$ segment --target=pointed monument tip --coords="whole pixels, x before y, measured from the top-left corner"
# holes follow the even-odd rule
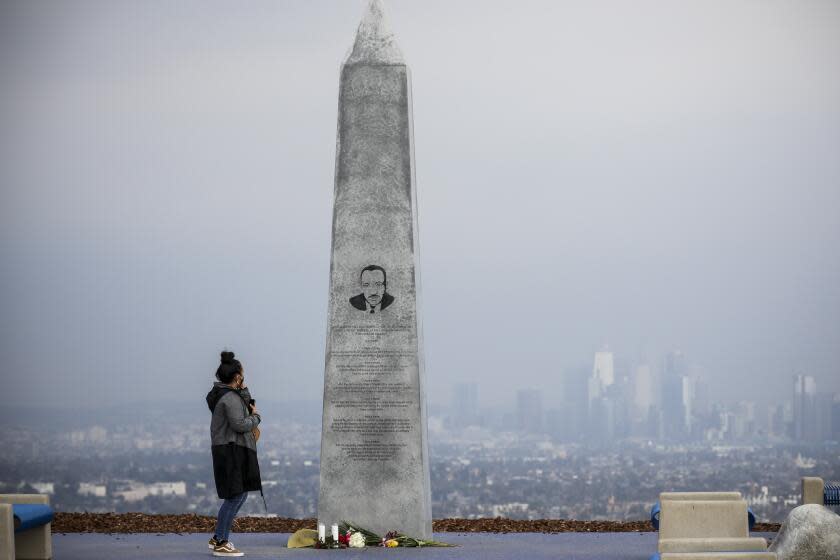
[[[349,64],[365,63],[372,64],[404,64],[404,59],[401,51],[389,26],[382,0],[370,0],[367,10],[358,28],[353,46],[344,63]]]

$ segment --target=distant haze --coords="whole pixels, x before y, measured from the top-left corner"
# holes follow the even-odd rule
[[[512,388],[539,387],[558,398],[563,372],[592,366],[594,352],[608,343],[620,370],[677,347],[711,384],[713,397],[726,400],[778,400],[789,397],[793,373],[813,374],[820,390],[840,391],[840,7],[839,1],[585,1],[389,0],[390,19],[412,70],[427,375],[431,402],[446,402],[456,381],[479,382],[482,402],[512,404]],[[343,0],[18,2],[0,3],[0,376],[0,404],[97,404],[162,399],[203,399],[224,346],[236,351],[258,398],[319,401],[323,376],[339,65],[351,42],[365,2]]]

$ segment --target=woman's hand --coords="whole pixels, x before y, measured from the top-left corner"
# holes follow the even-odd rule
[[[252,415],[259,415],[259,413],[255,405],[252,404],[248,406],[250,406],[250,410]]]

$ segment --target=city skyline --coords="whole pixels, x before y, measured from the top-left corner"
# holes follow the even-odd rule
[[[612,353],[605,347],[594,354],[592,372],[580,369],[562,383],[565,390],[561,397],[532,387],[522,387],[513,392],[505,406],[482,402],[480,385],[476,383],[460,383],[454,386],[451,401],[451,429],[494,424],[497,429],[508,427],[524,432],[549,434],[563,441],[613,441],[632,437],[674,442],[743,442],[768,440],[798,442],[840,441],[840,392],[827,390],[812,376],[792,375],[788,393],[764,402],[757,402],[742,394],[733,394],[727,403],[711,399],[709,383],[690,366],[681,352],[675,350],[662,357],[660,369],[641,363],[626,370],[629,374],[616,379]],[[513,410],[513,416],[506,427],[504,423],[481,421],[482,416],[500,416]],[[610,383],[601,383],[604,370]],[[653,387],[652,378],[660,382],[660,387]]]
[[[485,517],[643,520],[660,490],[717,490],[724,488],[741,491],[761,521],[780,521],[799,500],[799,478],[814,472],[834,480],[839,473],[836,458],[840,443],[765,436],[707,441],[660,441],[637,437],[603,442],[590,437],[571,442],[545,432],[553,426],[516,426],[518,413],[488,409],[498,417],[488,418],[468,389],[464,401],[433,413],[430,426],[432,452],[433,510],[435,517]],[[93,413],[84,419],[70,411],[43,411],[39,422],[6,422],[15,429],[0,433],[0,442],[8,452],[0,460],[0,493],[36,491],[50,495],[52,503],[62,511],[173,513],[177,512],[212,513],[217,505],[206,448],[209,438],[206,421],[184,408],[173,411],[162,402],[154,408],[123,409],[109,417],[118,420],[106,428]],[[261,456],[269,515],[311,518],[316,510],[319,466],[319,418],[303,419],[296,410],[271,410],[272,421],[264,423]],[[479,418],[465,426],[454,425],[464,402]],[[525,390],[520,406],[542,408],[539,392]],[[252,500],[246,508],[248,515],[265,515],[259,500]],[[543,433],[526,432],[534,427]]]
[[[821,391],[819,381],[811,376],[791,375],[788,394],[767,408],[742,400],[732,407],[710,403],[697,378],[680,406],[666,407],[667,391],[654,395],[650,367],[616,368],[610,350],[602,348],[593,354],[591,367],[578,369],[565,400],[554,400],[537,387],[513,390],[503,406],[483,402],[481,384],[458,382],[447,401],[430,402],[430,435],[434,517],[484,517],[643,520],[659,490],[713,490],[725,488],[741,491],[761,521],[779,521],[799,500],[799,478],[815,472],[830,478],[838,475],[836,458],[840,439],[840,395]],[[41,408],[35,420],[21,407],[0,408],[0,422],[9,428],[0,434],[0,444],[10,452],[0,458],[0,492],[36,492],[48,494],[61,511],[173,513],[177,512],[212,513],[217,503],[207,460],[208,433],[204,403],[157,402],[131,406],[106,405],[94,410]],[[261,403],[267,421],[263,426],[261,457],[270,516],[311,517],[316,511],[319,468],[320,417],[316,402]],[[683,353],[673,350],[661,358],[662,373],[682,378],[692,371]],[[612,383],[599,383],[596,397],[589,399],[590,379],[611,379]],[[265,515],[257,500],[246,507],[248,515]],[[633,380],[621,374],[632,370]]]
[[[589,441],[604,442],[635,438],[671,443],[686,442],[798,442],[840,441],[840,392],[835,392],[820,378],[808,375],[791,375],[786,390],[766,400],[756,400],[749,394],[732,393],[725,402],[712,398],[709,383],[678,349],[645,364],[622,365],[605,346],[593,354],[592,366],[569,369],[559,374],[557,383],[547,387],[522,386],[510,391],[505,399],[498,399],[480,383],[460,380],[435,392],[429,400],[431,417],[445,433],[471,427],[549,435],[563,442]],[[319,424],[321,412],[318,401],[297,398],[292,400],[261,399],[261,408],[269,419],[279,413],[281,417],[314,426]],[[77,415],[76,423],[101,424],[121,420],[124,403],[109,403],[92,407],[72,403],[56,407],[44,406],[42,410],[46,415],[63,414]],[[127,403],[127,410],[165,407],[181,411],[184,420],[194,421],[207,415],[205,402],[184,400],[174,394],[150,401],[140,398]],[[618,366],[612,368],[616,379],[592,399],[592,382],[605,360]],[[9,405],[0,416],[0,423],[13,424],[23,409],[19,405]],[[669,369],[678,382],[673,386],[679,398],[670,400],[668,384],[663,382]],[[36,422],[36,426],[45,427],[45,422]],[[615,425],[624,425],[616,432]],[[142,414],[133,418],[141,421]]]

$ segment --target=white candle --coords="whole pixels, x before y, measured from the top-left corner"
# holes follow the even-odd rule
[[[332,537],[334,541],[338,541],[338,538],[339,528],[337,524],[333,524],[331,527],[331,531]]]
[[[325,525],[319,522],[318,527],[318,537],[319,541],[324,542],[325,540]]]

